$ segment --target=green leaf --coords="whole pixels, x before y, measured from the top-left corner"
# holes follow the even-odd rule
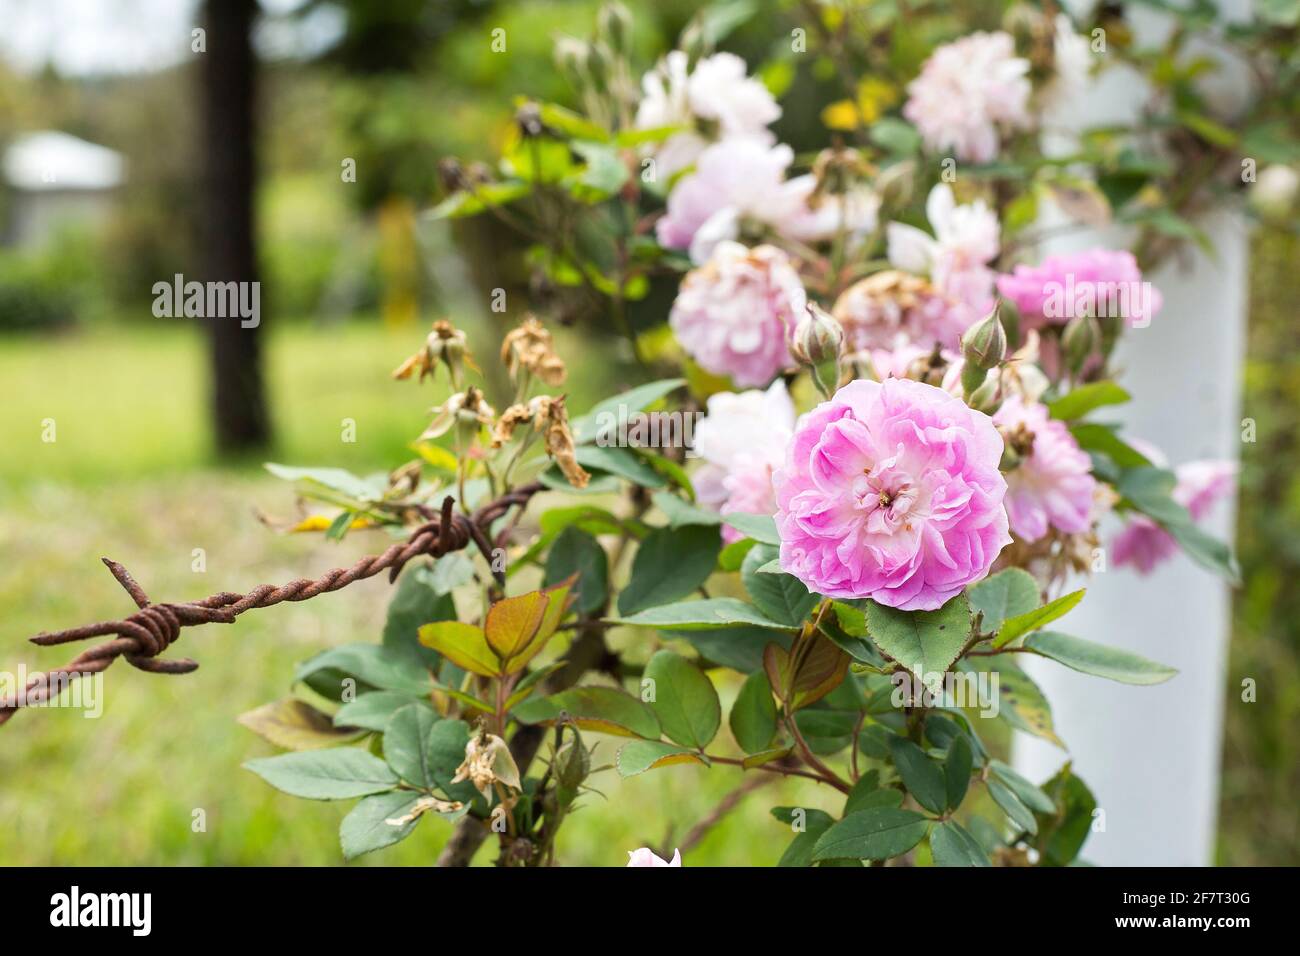
[[[430,763],[430,735],[439,718],[430,708],[418,703],[412,703],[397,710],[390,719],[384,732],[383,743],[384,757],[389,766],[405,782],[421,788],[431,788],[434,784]]]
[[[1025,649],[1058,662],[1077,671],[1129,684],[1148,685],[1163,683],[1178,673],[1176,669],[1153,661],[1129,651],[1099,644],[1056,632],[1042,631],[1029,636],[1023,644]]]
[[[623,778],[634,776],[652,769],[674,764],[694,762],[705,763],[700,754],[693,750],[654,740],[633,740],[620,747],[616,756],[616,769]]]
[[[990,633],[999,629],[1005,620],[1036,609],[1040,602],[1040,594],[1037,582],[1029,573],[1019,568],[1009,568],[990,576],[966,589],[972,613],[983,612],[982,630]]]
[[[708,677],[682,656],[667,650],[660,650],[651,659],[645,668],[643,680],[653,680],[654,697],[651,704],[665,735],[679,744],[701,750],[711,742],[721,722],[720,702],[716,690]]]
[[[341,822],[339,833],[340,841],[345,858],[350,860],[369,852],[395,844],[409,835],[418,823],[418,818],[397,826],[386,823],[390,819],[399,819],[410,813],[422,795],[417,792],[402,790],[367,797],[361,800]]]
[[[512,715],[522,723],[554,723],[564,712],[582,729],[625,736],[637,736],[657,740],[661,732],[658,720],[653,709],[637,698],[618,688],[590,686],[574,688],[546,697],[527,700],[514,708]]]
[[[647,383],[599,402],[584,415],[572,421],[570,427],[577,444],[584,444],[601,439],[611,443],[617,440],[620,422],[626,427],[634,421],[634,414],[645,409],[649,405],[684,385],[686,381],[680,377]]]
[[[1040,865],[1066,866],[1075,860],[1091,832],[1096,804],[1095,798],[1085,783],[1073,773],[1071,765],[1067,763],[1042,787],[1058,809],[1052,814],[1038,814],[1039,831],[1035,843],[1040,855]]]
[[[611,623],[639,626],[646,626],[672,630],[692,630],[706,628],[722,628],[737,625],[745,625],[776,630],[790,631],[789,627],[767,618],[750,605],[735,598],[710,598],[686,601],[654,607],[630,616],[607,619]]]
[[[1052,800],[1046,793],[1004,762],[996,759],[989,762],[989,770],[1001,783],[1008,787],[1025,806],[1038,813],[1051,814],[1056,813],[1056,808]]]
[[[1080,418],[1099,407],[1126,403],[1131,400],[1130,393],[1112,381],[1100,381],[1077,386],[1065,395],[1048,404],[1049,412],[1054,419],[1071,420]]]
[[[963,733],[957,733],[948,745],[944,768],[946,799],[948,810],[955,810],[960,806],[967,792],[970,783],[973,766],[973,757],[972,750],[968,737]]]
[[[477,186],[473,191],[456,191],[438,204],[426,214],[430,219],[461,218],[479,214],[489,208],[508,204],[531,193],[533,187],[529,182],[506,181]]]
[[[268,462],[264,466],[271,474],[281,479],[297,483],[307,491],[332,491],[356,502],[371,502],[379,500],[384,492],[385,486],[357,476],[343,469],[333,468],[308,468],[287,466]]]
[[[612,474],[645,488],[658,489],[667,484],[667,479],[658,471],[630,449],[618,447],[603,447],[595,445],[580,445],[575,452],[575,458],[584,468],[598,472]]]
[[[994,648],[1003,647],[1025,634],[1038,629],[1044,625],[1060,618],[1069,612],[1082,600],[1086,589],[1079,589],[1056,599],[1037,609],[1009,618],[1003,622],[993,643]]]
[[[791,633],[775,631],[755,626],[736,626],[711,629],[663,630],[664,637],[681,639],[691,644],[703,658],[747,675],[761,668],[763,651],[767,644],[775,642],[787,650],[792,638]]]
[[[570,525],[556,538],[547,557],[544,582],[548,586],[559,583],[574,574],[578,575],[578,597],[576,607],[579,613],[593,613],[605,605],[608,593],[608,560],[605,550],[594,537]]]
[[[618,607],[621,615],[633,615],[640,611],[664,605],[690,594],[702,585],[714,570],[721,545],[719,530],[715,527],[699,526],[656,529],[641,542],[634,559],[628,584],[619,596]]]
[[[930,759],[917,744],[896,735],[890,735],[889,744],[895,766],[906,788],[922,806],[936,814],[943,813],[947,806],[947,793],[944,772],[936,762]]]
[[[657,491],[652,496],[653,503],[668,518],[670,528],[679,528],[686,525],[717,525],[721,523],[721,516],[716,512],[684,501],[674,493],[667,491]]]
[[[723,522],[740,531],[747,537],[764,544],[778,546],[781,542],[775,524],[774,518],[769,515],[758,515],[735,512],[722,515]]]
[[[1151,463],[1144,455],[1121,440],[1116,434],[1113,426],[1091,422],[1071,424],[1070,432],[1083,450],[1104,454],[1121,468],[1150,467]]]
[[[397,777],[382,760],[365,750],[355,747],[340,747],[335,749],[293,753],[247,761],[243,766],[283,792],[302,798],[324,800],[346,799],[392,790],[399,782]]]
[[[436,668],[440,660],[437,653],[419,643],[418,630],[422,625],[436,621],[456,619],[457,613],[450,591],[464,581],[458,580],[465,569],[472,575],[472,566],[462,554],[452,553],[441,559],[431,568],[423,563],[408,567],[398,580],[397,588],[389,604],[383,634],[383,646],[430,668]],[[458,562],[447,562],[452,557],[462,559]]]
[[[357,727],[373,731],[384,731],[392,715],[399,709],[413,703],[418,703],[422,706],[429,707],[428,703],[403,692],[389,691],[375,691],[360,695],[354,701],[344,704],[334,715],[335,726],[346,727]]]
[[[810,867],[813,863],[813,852],[818,839],[835,823],[834,818],[822,810],[810,808],[805,810],[802,822],[804,829],[799,831],[778,862],[778,867]],[[794,808],[774,808],[772,812],[781,822],[792,825],[792,818],[790,813]],[[780,815],[783,811],[787,814],[784,818]]]
[[[1183,521],[1164,525],[1186,555],[1206,569],[1221,576],[1232,584],[1239,584],[1241,580],[1241,573],[1239,565],[1228,544],[1212,537],[1191,521]]]
[[[769,545],[758,544],[747,555],[742,565],[741,573],[742,581],[753,602],[764,615],[777,622],[797,627],[810,615],[820,600],[819,595],[811,593],[805,585],[792,575],[781,572],[771,573],[760,571],[762,567],[775,559],[776,549]]]
[[[741,538],[724,546],[720,553],[718,565],[720,570],[727,571],[738,571],[742,565],[744,557],[758,544],[751,538]]]
[[[986,786],[990,795],[1011,821],[1022,830],[1031,834],[1037,834],[1037,824],[1033,814],[1010,788],[997,779],[991,778],[986,781]]]
[[[930,831],[930,845],[935,865],[945,867],[989,867],[991,863],[986,852],[976,839],[964,828],[954,820],[947,820]]]
[[[740,689],[729,716],[729,725],[737,743],[746,754],[757,754],[767,749],[776,733],[776,709],[770,684],[764,672],[760,670],[749,675]]]
[[[299,751],[336,746],[356,739],[361,733],[353,726],[335,723],[330,716],[300,700],[289,698],[266,704],[240,715],[238,722],[273,744],[284,749]]]
[[[355,643],[329,649],[300,664],[294,674],[294,682],[305,682],[314,675],[325,672],[334,672],[354,678],[360,683],[375,688],[407,692],[413,695],[425,695],[431,690],[430,676],[426,668],[415,662],[408,656],[391,648],[369,643]]]
[[[420,641],[424,646],[432,648],[462,669],[487,677],[500,676],[502,664],[489,645],[484,631],[479,627],[459,621],[440,621],[422,626],[419,630]]]
[[[1050,705],[1036,684],[1022,671],[1013,664],[1000,658],[986,658],[990,669],[998,672],[999,680],[998,685],[999,701],[998,716],[1013,727],[1050,741],[1065,750],[1065,745],[1056,734]]]
[[[916,846],[926,835],[929,825],[927,818],[912,811],[887,807],[874,807],[850,814],[824,832],[815,845],[813,859],[817,861],[832,859],[858,859],[881,860],[901,855]]]
[[[429,734],[428,750],[429,756],[428,761],[429,771],[438,788],[450,799],[468,804],[480,798],[472,783],[467,780],[454,784],[450,783],[457,769],[465,760],[465,753],[470,737],[469,725],[465,721],[456,719],[442,719],[435,723]]]
[[[869,636],[879,649],[904,666],[930,690],[937,695],[942,693],[943,676],[956,660],[966,643],[970,626],[970,613],[968,599],[962,593],[935,611],[901,611],[868,600],[865,608]]]

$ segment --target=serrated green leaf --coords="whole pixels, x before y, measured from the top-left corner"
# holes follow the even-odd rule
[[[1075,607],[1083,598],[1086,589],[1080,589],[1056,599],[1037,609],[1006,619],[1002,624],[993,642],[994,648],[1001,648],[1027,633],[1037,630],[1047,624],[1062,617]]]
[[[355,747],[341,747],[332,749],[291,753],[247,761],[243,766],[283,792],[306,799],[328,800],[345,799],[385,792],[397,786],[398,778],[382,760],[365,750]]]
[[[1022,646],[1033,653],[1046,657],[1080,672],[1129,684],[1150,685],[1167,681],[1178,673],[1176,669],[1156,662],[1129,651],[1099,644],[1056,632],[1042,631],[1029,636]]]
[[[936,814],[943,813],[947,805],[947,793],[944,772],[936,762],[930,759],[922,749],[914,743],[894,734],[889,739],[889,745],[896,769],[909,793],[925,808]]]
[[[988,856],[978,841],[956,821],[948,820],[933,828],[930,833],[930,844],[933,858],[936,865],[946,867],[986,867],[991,866]]]
[[[1014,617],[1036,609],[1040,603],[1040,594],[1037,582],[1028,572],[1018,568],[1009,568],[990,576],[966,589],[972,614],[983,612],[981,627],[983,631],[992,633],[997,630],[1007,618]]]
[[[708,677],[686,659],[671,651],[659,650],[646,665],[643,680],[652,680],[654,695],[651,706],[665,735],[678,744],[700,750],[704,749],[715,736],[721,721],[720,703],[716,690]]]
[[[868,600],[865,609],[869,636],[879,649],[905,667],[936,695],[942,693],[943,676],[956,660],[968,639],[970,624],[969,604],[965,594],[960,594],[935,611],[901,611]]]
[[[720,628],[738,625],[745,625],[789,632],[789,627],[768,619],[749,604],[734,598],[710,598],[706,599],[685,601],[653,607],[627,617],[608,618],[609,623],[677,630],[692,630],[700,628]]]
[[[742,686],[733,705],[729,718],[729,724],[736,741],[746,754],[756,754],[766,750],[776,733],[776,708],[769,682],[765,674],[760,670],[749,675]]]
[[[633,740],[620,747],[616,756],[616,768],[621,777],[630,777],[657,768],[674,764],[691,762],[706,763],[700,754],[693,750],[660,741],[648,740]]]
[[[656,529],[642,541],[634,558],[629,583],[619,596],[618,606],[620,614],[625,616],[673,602],[693,592],[706,581],[715,568],[721,545],[719,530],[715,527],[691,525],[678,528]]]
[[[925,837],[929,827],[927,818],[912,811],[887,807],[874,807],[850,814],[824,832],[815,845],[813,855],[815,861],[831,859],[858,859],[881,860],[898,856],[913,848]]]

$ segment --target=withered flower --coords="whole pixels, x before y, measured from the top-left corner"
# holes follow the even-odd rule
[[[576,461],[576,443],[568,422],[565,397],[536,396],[527,403],[509,406],[497,422],[492,437],[492,446],[496,449],[511,440],[517,427],[531,421],[535,431],[543,434],[547,451],[573,486],[581,488],[588,484],[590,476]]]
[[[456,784],[468,779],[480,793],[489,799],[495,785],[500,784],[515,791],[523,791],[517,766],[507,744],[501,737],[485,732],[471,738],[465,749],[465,759],[458,768],[451,782]]]
[[[428,375],[434,375],[437,365],[442,362],[448,369],[453,385],[459,384],[462,365],[467,364],[472,368],[476,368],[466,346],[466,337],[464,332],[455,328],[451,323],[445,320],[440,320],[433,323],[432,329],[422,347],[402,363],[392,374],[395,379],[403,380],[409,378],[418,371],[420,382]]]
[[[403,826],[413,822],[425,813],[431,811],[438,813],[449,813],[461,810],[464,805],[459,801],[447,801],[429,796],[425,796],[418,799],[407,814],[394,818],[385,820],[385,824],[396,827]]]
[[[557,386],[563,383],[567,374],[565,364],[555,352],[551,334],[535,316],[527,315],[519,327],[509,332],[504,338],[501,351],[501,359],[513,379],[517,379],[520,368],[534,375],[548,385]]]
[[[432,409],[434,418],[419,439],[430,439],[440,437],[455,427],[461,428],[465,437],[472,438],[477,435],[480,427],[492,424],[495,413],[491,406],[484,400],[482,391],[471,385],[466,391],[453,394],[443,404]]]

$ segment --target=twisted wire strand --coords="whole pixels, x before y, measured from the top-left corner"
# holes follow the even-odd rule
[[[42,632],[29,640],[39,646],[54,646],[113,634],[113,638],[84,651],[62,667],[32,676],[21,693],[0,700],[0,726],[6,723],[20,708],[46,701],[80,677],[104,671],[121,656],[138,669],[151,673],[182,674],[193,672],[200,665],[188,658],[164,659],[159,656],[178,639],[183,628],[210,623],[230,624],[247,610],[311,599],[387,570],[392,583],[410,560],[422,556],[440,557],[474,544],[492,566],[492,546],[487,536],[488,528],[515,505],[522,509],[542,486],[536,482],[518,487],[468,515],[455,510],[452,497],[444,498],[440,513],[429,510],[427,523],[417,528],[407,540],[395,543],[380,554],[364,557],[348,568],[334,568],[315,579],[300,578],[279,586],[262,585],[242,594],[225,591],[191,603],[153,603],[124,566],[105,557],[102,561],[139,608],[125,619],[95,623],[56,632]],[[501,572],[493,571],[495,578],[503,584]]]

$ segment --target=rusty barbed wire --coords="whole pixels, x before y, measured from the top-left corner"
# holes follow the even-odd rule
[[[41,646],[53,646],[113,634],[113,639],[86,650],[63,667],[33,676],[20,694],[0,701],[0,726],[6,723],[20,708],[46,700],[78,678],[106,670],[119,656],[138,669],[151,673],[178,674],[191,673],[200,666],[191,659],[161,659],[157,657],[178,639],[183,628],[209,623],[231,623],[246,610],[311,599],[387,570],[392,583],[410,560],[422,556],[439,557],[474,544],[493,567],[492,545],[487,536],[490,525],[517,505],[522,510],[543,485],[535,482],[514,489],[468,515],[454,509],[454,499],[446,496],[438,513],[426,508],[427,523],[418,527],[406,541],[395,543],[380,554],[367,556],[346,569],[334,568],[315,579],[297,579],[280,586],[262,585],[244,594],[225,591],[191,603],[153,603],[124,566],[107,558],[101,559],[140,609],[122,620],[100,622],[56,632],[42,632],[29,640]],[[493,568],[494,577],[503,585],[502,573]]]

